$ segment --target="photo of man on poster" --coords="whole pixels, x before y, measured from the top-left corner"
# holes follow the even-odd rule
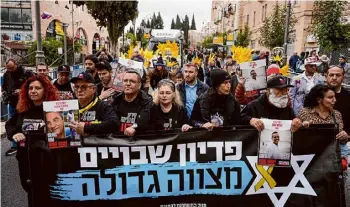
[[[56,134],[55,138],[58,139],[64,139],[65,137],[64,119],[63,118],[60,112],[47,112],[46,115],[46,119],[48,131],[48,133],[54,133]]]
[[[278,144],[280,140],[280,137],[278,132],[273,132],[271,136],[272,142],[269,146],[268,144],[267,153],[267,157],[265,158],[276,159],[280,159],[282,158]]]

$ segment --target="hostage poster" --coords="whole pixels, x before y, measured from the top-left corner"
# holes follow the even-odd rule
[[[126,71],[132,69],[132,70],[136,70],[140,75],[142,78],[143,74],[143,62],[139,62],[128,59],[123,58],[119,58],[117,66],[114,72],[113,79],[113,84],[116,91],[122,92],[124,88],[123,79]]]
[[[45,118],[47,134],[47,137],[49,148],[60,148],[81,146],[80,135],[74,130],[67,126],[73,121],[79,121],[79,111],[78,100],[63,100],[61,101],[52,101],[43,103],[43,107],[45,114]]]
[[[264,58],[263,60],[259,60],[250,62],[245,62],[240,64],[240,68],[242,71],[242,75],[245,79],[245,84],[244,82],[245,90],[246,91],[252,91],[262,89],[266,89],[267,85],[266,72],[266,61]]]

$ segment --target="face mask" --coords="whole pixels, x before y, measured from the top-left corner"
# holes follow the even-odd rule
[[[268,97],[269,102],[273,105],[278,108],[286,108],[288,103],[288,95],[283,95],[279,97],[276,97],[275,93],[270,88],[270,93]]]

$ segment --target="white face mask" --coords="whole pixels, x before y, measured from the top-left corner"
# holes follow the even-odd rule
[[[276,96],[273,90],[271,89],[270,88],[270,93],[268,97],[269,102],[273,105],[278,108],[286,108],[288,103],[288,95],[283,95],[279,97],[276,97]]]

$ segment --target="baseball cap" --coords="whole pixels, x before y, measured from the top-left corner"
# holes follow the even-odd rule
[[[58,67],[57,71],[58,73],[61,72],[65,72],[70,73],[71,71],[70,72],[70,67],[67,65],[62,65]]]
[[[270,79],[267,83],[267,88],[278,88],[295,87],[289,83],[291,83],[291,79],[287,77],[283,76],[282,76],[278,75],[280,76],[276,76]]]
[[[216,69],[212,71],[211,72],[211,76],[210,76],[212,83],[213,88],[216,88],[217,87],[222,83],[227,80],[231,80],[231,78],[227,72],[225,70],[221,69]]]
[[[101,69],[105,69],[109,71],[113,70],[112,69],[111,64],[110,66],[109,62],[105,61],[100,61],[102,62],[98,62],[95,66],[95,67],[97,70]]]
[[[75,77],[70,79],[71,84],[72,83],[76,83],[78,80],[82,80],[85,81],[89,83],[95,83],[95,81],[93,77],[92,77],[90,73],[84,72],[81,73],[77,76]]]

